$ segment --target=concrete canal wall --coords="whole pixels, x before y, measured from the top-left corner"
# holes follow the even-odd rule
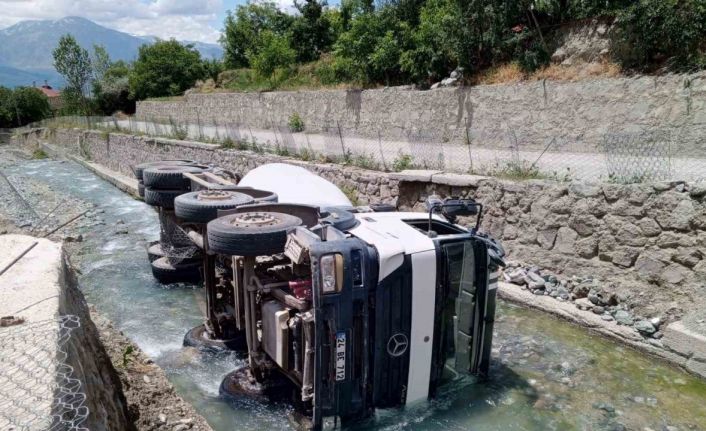
[[[694,314],[706,304],[706,183],[667,182],[650,184],[568,183],[535,180],[515,182],[494,178],[430,171],[376,172],[348,166],[308,162],[266,154],[220,149],[217,145],[74,129],[37,129],[14,139],[16,144],[32,147],[49,142],[56,148],[127,176],[131,174],[131,166],[146,161],[174,158],[188,158],[216,164],[242,174],[264,163],[281,162],[302,166],[332,181],[359,204],[383,202],[393,204],[402,210],[424,210],[423,201],[431,194],[474,197],[486,206],[486,215],[481,227],[502,241],[511,259],[541,268],[544,274],[554,273],[565,280],[572,280],[567,297],[571,300],[581,300],[588,312],[607,314],[606,308],[618,306],[630,311],[630,330],[634,331],[650,318],[658,318],[657,332],[641,332],[640,339],[681,359],[674,361],[684,365],[687,359],[692,360],[689,370],[706,375],[706,356],[698,356],[668,328],[667,324]],[[551,295],[549,288],[531,291],[536,295]],[[555,290],[559,299],[551,298],[556,304],[565,299]],[[518,284],[528,284],[524,276]]]
[[[603,136],[607,131],[624,132],[634,127],[647,128],[658,127],[680,133],[674,154],[680,157],[704,157],[701,139],[706,133],[706,80],[703,74],[653,77],[589,79],[576,82],[543,81],[467,87],[452,87],[421,91],[406,86],[366,90],[338,90],[249,93],[190,93],[179,101],[143,101],[137,103],[137,117],[194,124],[240,124],[246,127],[265,129],[287,125],[290,116],[296,112],[304,122],[307,131],[316,133],[339,125],[347,135],[386,140],[403,140],[418,133],[434,137],[436,142],[467,143],[467,128],[473,147],[506,148],[508,130],[517,134],[521,150],[542,150],[550,141],[556,140],[552,151],[567,152],[600,152]]]
[[[65,418],[74,417],[73,425],[84,429],[124,431],[133,429],[120,380],[99,338],[84,298],[59,243],[22,235],[0,235],[0,246],[5,252],[0,264],[2,268],[34,243],[38,243],[4,274],[0,294],[0,316],[13,316],[22,322],[0,329],[0,338],[4,340],[0,348],[5,359],[0,376],[4,383],[1,392],[4,400],[14,401],[0,416],[0,429],[15,429],[10,425],[23,423],[38,426],[40,421],[51,417],[53,408],[63,408]],[[60,398],[64,406],[55,405],[55,397]]]

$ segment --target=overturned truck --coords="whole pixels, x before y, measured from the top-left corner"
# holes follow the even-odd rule
[[[237,178],[220,176],[208,167],[199,172],[189,168],[170,168],[165,171],[180,171],[190,190],[174,196],[172,208],[160,207],[163,220],[171,220],[198,249],[208,308],[205,324],[188,332],[184,343],[207,350],[232,349],[247,354],[248,366],[226,376],[221,386],[222,395],[232,397],[288,398],[295,405],[300,425],[319,430],[327,416],[352,421],[370,416],[376,408],[396,407],[433,397],[440,386],[465,375],[487,376],[489,370],[498,270],[504,263],[502,246],[478,230],[484,207],[471,199],[429,197],[426,213],[397,212],[387,204],[354,208],[344,194],[329,182],[301,168],[280,164],[257,167],[236,184]],[[457,217],[475,217],[475,226],[468,229],[457,224]]]

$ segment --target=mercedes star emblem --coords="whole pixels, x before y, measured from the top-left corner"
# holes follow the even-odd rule
[[[409,343],[408,339],[406,335],[402,333],[398,333],[389,338],[387,345],[387,351],[390,356],[394,357],[398,357],[404,354],[407,350]]]

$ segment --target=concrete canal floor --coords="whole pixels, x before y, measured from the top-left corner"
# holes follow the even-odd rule
[[[706,430],[706,382],[662,362],[539,312],[502,303],[498,312],[494,342],[492,378],[487,382],[462,381],[444,389],[436,400],[401,410],[379,411],[374,418],[351,429],[418,430]],[[74,162],[26,159],[6,147],[0,147],[0,168],[33,208],[25,208],[1,180],[0,231],[27,231],[58,204],[63,201],[62,209],[47,219],[46,226],[54,226],[73,215],[89,209],[87,215],[55,237],[64,238],[73,263],[78,268],[80,288],[96,310],[149,356],[139,360],[146,365],[153,361],[162,368],[179,395],[193,405],[214,430],[288,429],[287,405],[229,405],[218,398],[218,386],[223,375],[242,364],[243,360],[234,355],[207,357],[182,347],[182,338],[187,330],[201,322],[202,291],[197,285],[178,285],[166,288],[152,280],[145,252],[147,243],[157,238],[159,226],[156,214],[151,208],[123,193]],[[173,424],[162,428],[158,422],[142,425],[139,429],[175,429]],[[150,392],[143,395],[145,403],[160,394]],[[166,412],[153,411],[157,418]]]

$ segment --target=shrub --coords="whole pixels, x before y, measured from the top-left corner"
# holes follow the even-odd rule
[[[258,42],[257,51],[254,49],[248,50],[247,57],[254,70],[263,77],[272,77],[276,70],[280,68],[284,68],[293,64],[296,59],[296,53],[291,47],[288,39],[284,36],[278,35],[270,31],[263,31]]]
[[[300,132],[304,131],[305,127],[305,125],[302,119],[298,113],[294,111],[290,116],[288,120],[288,124],[290,131],[295,132]]]
[[[409,154],[404,153],[400,152],[397,157],[393,162],[392,168],[395,172],[399,172],[413,167],[413,157]]]
[[[624,44],[620,57],[624,66],[632,68],[649,69],[663,64],[673,70],[687,70],[697,67],[706,67],[706,3],[702,0],[640,0],[634,2],[618,14],[621,39]]]

